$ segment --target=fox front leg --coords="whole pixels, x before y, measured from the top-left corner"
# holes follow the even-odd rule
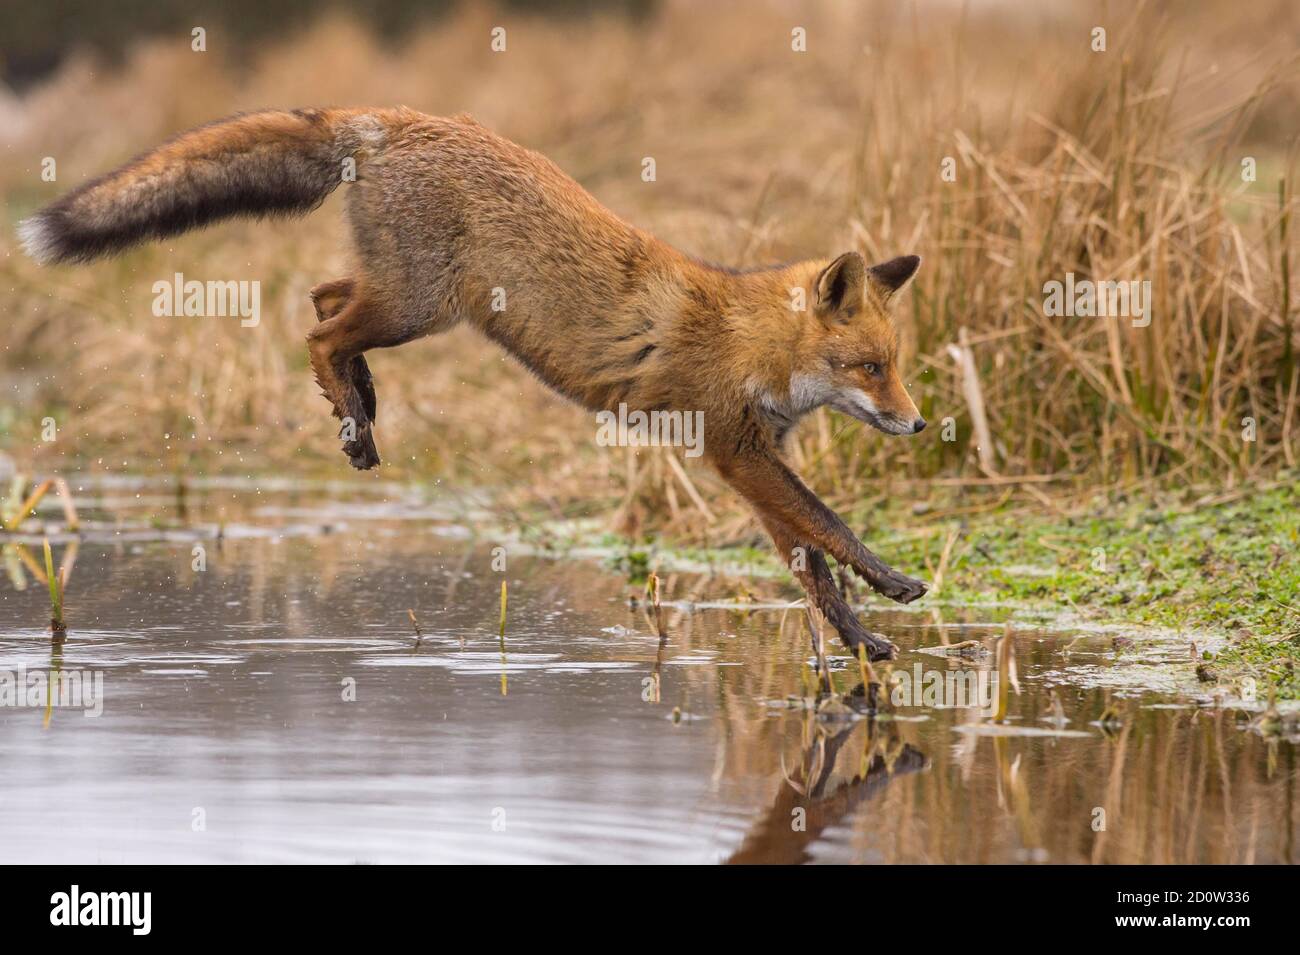
[[[882,635],[867,630],[842,596],[823,554],[819,548],[799,543],[797,535],[774,518],[763,518],[763,522],[772,538],[781,557],[803,586],[810,601],[836,630],[847,647],[856,655],[860,646],[866,646],[869,660],[873,662],[892,659],[897,655],[896,647]]]
[[[774,454],[766,450],[754,450],[742,457],[717,463],[721,475],[767,519],[771,517],[787,527],[796,539],[806,541],[828,553],[840,563],[851,567],[877,592],[899,603],[909,603],[926,594],[927,584],[897,572],[864,546],[838,516],[828,507]]]

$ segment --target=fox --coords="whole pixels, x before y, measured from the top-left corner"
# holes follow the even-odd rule
[[[809,598],[851,651],[876,662],[896,656],[894,643],[864,627],[835,582],[828,556],[890,600],[907,604],[926,594],[927,584],[892,569],[864,545],[840,517],[817,497],[786,462],[789,437],[800,421],[820,406],[832,408],[891,436],[917,434],[926,424],[901,379],[894,304],[920,268],[920,257],[908,254],[870,265],[857,250],[820,260],[741,270],[698,260],[619,218],[546,157],[497,135],[466,114],[445,118],[399,107],[273,109],[240,114],[192,129],[63,195],[18,225],[24,250],[40,264],[80,263],[230,218],[306,215],[343,183],[353,248],[352,274],[316,285],[310,293],[317,321],[305,338],[311,369],[341,428],[342,448],[354,468],[366,470],[381,463],[374,438],[377,396],[366,353],[446,332],[464,322],[501,347],[550,388],[588,411],[704,412],[703,457],[749,505]]]

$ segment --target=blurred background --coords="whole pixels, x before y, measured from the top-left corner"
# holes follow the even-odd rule
[[[796,468],[837,508],[906,495],[997,492],[1037,505],[1105,491],[1224,488],[1293,478],[1300,449],[1300,374],[1294,185],[1300,93],[1300,7],[1293,3],[891,2],[438,2],[312,3],[305,0],[0,3],[1,280],[6,290],[0,353],[0,452],[19,470],[351,475],[307,366],[303,337],[314,320],[307,289],[350,272],[339,192],[306,220],[224,224],[86,267],[39,268],[20,254],[12,226],[43,203],[184,129],[239,110],[316,105],[405,105],[435,114],[470,113],[488,127],[548,155],[616,213],[691,254],[741,268],[860,249],[872,261],[917,252],[925,265],[897,315],[905,342],[905,378],[932,428],[915,441],[893,441],[824,410],[804,423],[792,453]],[[500,350],[464,331],[370,356],[378,387],[381,476],[488,486],[516,505],[567,515],[616,511],[625,530],[659,527],[720,542],[753,531],[748,515],[706,469],[688,461],[684,478],[656,451],[597,448],[594,418],[551,395]],[[237,319],[154,317],[152,284],[178,271],[190,278],[261,281],[261,324],[244,329]],[[1043,284],[1075,277],[1151,281],[1151,324],[1043,315]],[[657,181],[641,180],[642,158],[655,157]],[[496,26],[506,28],[506,51],[490,47]],[[206,50],[192,49],[193,28],[204,28]],[[42,180],[45,159],[56,160],[57,180]],[[43,440],[43,419],[57,422],[57,439]],[[796,27],[806,32],[806,51],[791,49]]]

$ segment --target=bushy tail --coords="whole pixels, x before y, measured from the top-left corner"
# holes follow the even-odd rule
[[[265,111],[239,115],[191,130],[100,178],[74,189],[19,225],[19,235],[28,254],[41,263],[87,261],[148,239],[164,238],[229,217],[304,214],[317,206],[344,180],[347,158],[358,160],[382,147],[385,129],[380,112],[367,110],[304,109],[291,111]]]

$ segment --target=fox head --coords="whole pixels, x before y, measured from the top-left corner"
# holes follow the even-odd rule
[[[868,267],[860,254],[849,251],[816,272],[807,290],[808,304],[790,362],[788,410],[797,415],[825,405],[892,435],[919,433],[926,424],[902,383],[897,365],[898,335],[888,310],[892,299],[913,279],[921,259],[911,254]]]

